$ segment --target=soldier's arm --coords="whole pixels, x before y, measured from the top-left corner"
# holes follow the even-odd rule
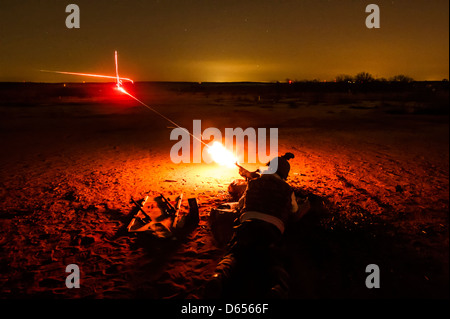
[[[292,192],[291,197],[292,208],[291,211],[293,214],[297,214],[299,209],[297,202],[297,199],[294,192]]]

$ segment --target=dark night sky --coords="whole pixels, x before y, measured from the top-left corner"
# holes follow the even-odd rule
[[[78,77],[38,72],[42,69],[100,73],[114,75],[114,50],[118,50],[121,75],[144,81],[274,81],[289,78],[301,80],[306,79],[333,80],[337,74],[355,74],[361,71],[367,71],[375,76],[388,78],[397,74],[406,74],[417,80],[441,80],[449,77],[449,0],[398,0],[392,1],[324,0],[269,0],[203,0],[199,1],[175,0],[146,1],[142,0],[80,0],[62,1],[50,0],[34,1],[0,0],[0,81],[83,81]],[[365,6],[371,3],[379,4],[381,12],[381,29],[367,29]],[[81,13],[81,29],[66,29],[65,22],[67,15],[64,8],[71,3],[79,5]]]

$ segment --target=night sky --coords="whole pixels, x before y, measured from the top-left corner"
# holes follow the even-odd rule
[[[87,80],[78,77],[39,72],[40,69],[98,73],[114,75],[114,49],[119,51],[119,66],[121,75],[139,81],[283,81],[287,78],[301,80],[333,80],[338,74],[351,74],[366,71],[378,78],[404,74],[418,80],[441,80],[449,77],[449,0],[364,1],[350,0],[313,1],[309,0],[236,0],[204,0],[200,1],[172,0],[145,1],[141,0],[73,0],[69,1],[53,0],[0,0],[0,81],[27,81],[54,82]],[[68,29],[65,24],[66,16],[65,8],[71,2],[81,7],[81,29]],[[379,4],[381,12],[381,29],[366,29],[366,6],[371,3]]]

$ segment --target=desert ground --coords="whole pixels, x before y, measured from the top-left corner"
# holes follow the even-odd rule
[[[212,234],[209,215],[212,208],[229,201],[228,184],[239,177],[237,169],[211,164],[172,163],[169,153],[175,142],[169,138],[173,125],[128,97],[114,90],[114,84],[58,84],[2,83],[0,91],[0,298],[134,298],[165,299],[202,298],[202,288],[225,251],[225,245]],[[287,84],[137,83],[127,88],[137,97],[187,129],[192,130],[192,119],[202,119],[202,128],[279,128],[279,153],[293,152],[289,181],[298,195],[310,198],[311,209],[304,218],[287,229],[285,243],[291,287],[290,299],[353,298],[448,298],[449,192],[449,153],[448,82],[417,82],[409,84],[387,84],[379,85],[300,83]],[[130,199],[153,198],[161,193],[172,201],[182,192],[186,198],[197,198],[200,212],[200,225],[181,236],[157,238],[151,234],[129,233],[126,228],[135,212]],[[367,289],[365,267],[374,263],[380,267],[380,289]],[[80,288],[68,289],[65,284],[68,264],[77,264],[80,269]],[[186,199],[181,209],[188,209]]]

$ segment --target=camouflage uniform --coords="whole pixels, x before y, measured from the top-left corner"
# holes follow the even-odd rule
[[[241,210],[240,221],[229,244],[227,253],[218,265],[214,276],[221,286],[226,285],[235,274],[237,270],[252,271],[262,267],[266,267],[268,278],[267,286],[270,292],[286,298],[288,289],[288,275],[283,266],[283,261],[280,255],[279,245],[284,231],[284,226],[298,209],[292,189],[288,183],[277,174],[264,174],[259,178],[249,181],[247,188],[239,203]]]

